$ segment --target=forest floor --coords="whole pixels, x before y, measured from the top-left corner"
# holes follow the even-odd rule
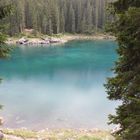
[[[68,129],[50,130],[46,129],[48,130],[37,131],[33,131],[25,129],[14,129],[16,130],[10,129],[3,129],[2,131],[4,135],[4,139],[2,140],[115,140],[113,136],[112,137],[108,131],[96,130],[78,130]]]
[[[8,44],[16,44],[16,43],[20,41],[18,40],[27,39],[29,43],[27,43],[27,45],[30,44],[34,45],[35,44],[60,44],[65,43],[72,40],[115,40],[115,37],[107,34],[99,33],[97,34],[92,35],[76,34],[61,34],[49,36],[45,35],[36,36],[30,35],[26,35],[14,37],[9,37],[6,42]],[[52,43],[48,43],[48,41],[50,41],[51,39]],[[43,41],[45,40],[46,42]]]

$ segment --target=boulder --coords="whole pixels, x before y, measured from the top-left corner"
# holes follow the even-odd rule
[[[26,39],[23,37],[16,42],[16,43],[25,45],[26,44],[28,43],[28,39]]]
[[[57,43],[61,42],[61,40],[56,38],[51,38],[50,41],[50,43]]]
[[[49,44],[51,42],[49,41],[43,40],[38,43],[40,44]]]

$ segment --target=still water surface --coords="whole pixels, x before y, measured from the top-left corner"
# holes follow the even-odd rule
[[[25,127],[34,129],[53,128],[110,128],[107,125],[108,117],[107,119],[108,114],[115,112],[116,102],[110,102],[106,97],[105,89],[103,85],[105,82],[107,77],[114,75],[110,70],[112,68],[117,57],[115,50],[117,48],[117,44],[112,41],[72,41],[63,45],[46,47],[46,46],[39,47],[35,46],[24,47],[17,47],[12,53],[10,58],[6,60],[0,60],[0,76],[4,79],[0,86],[0,104],[4,105],[3,109],[0,113],[5,119],[5,127],[14,127],[12,128]]]

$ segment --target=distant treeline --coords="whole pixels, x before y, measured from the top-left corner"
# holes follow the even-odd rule
[[[8,24],[7,34],[13,35],[21,33],[26,29],[33,29],[38,32],[51,35],[51,34],[66,33],[64,32],[73,33],[93,33],[99,30],[103,30],[105,23],[108,19],[108,18],[106,10],[107,3],[111,0],[3,0],[5,4],[10,2],[11,3],[12,3],[13,10],[13,14],[11,15],[3,21],[0,21],[7,24]]]

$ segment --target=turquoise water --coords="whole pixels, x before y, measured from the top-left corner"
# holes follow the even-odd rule
[[[114,108],[117,106],[117,102],[110,102],[106,97],[105,89],[103,85],[108,77],[113,75],[110,69],[112,68],[117,57],[115,50],[117,48],[117,44],[112,41],[72,41],[63,45],[51,46],[26,46],[18,47],[12,51],[11,57],[6,60],[0,60],[0,76],[4,79],[0,87],[0,102],[4,107],[0,114],[5,118],[5,127],[14,127],[12,128],[24,127],[36,129],[51,128],[110,128],[107,125],[107,115],[114,112]]]

